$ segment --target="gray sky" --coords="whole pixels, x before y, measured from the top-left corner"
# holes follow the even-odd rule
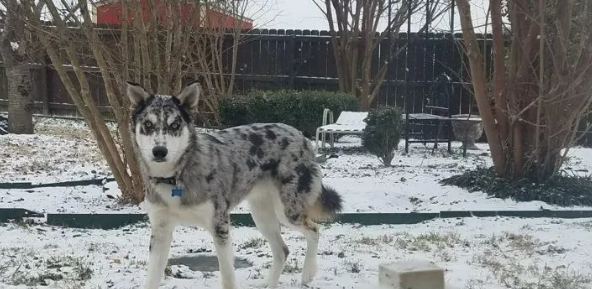
[[[253,11],[258,11],[251,14],[255,21],[256,28],[296,29],[328,30],[328,25],[324,17],[312,0],[251,0],[257,8],[253,8]],[[472,10],[475,22],[474,26],[481,26],[485,24],[485,18],[488,0],[471,0]],[[446,14],[440,19],[434,20],[435,29],[449,31],[449,21],[450,15]],[[416,30],[423,19],[420,14],[412,20],[412,30]],[[460,21],[458,15],[458,11],[455,11],[455,30],[460,31]],[[483,32],[482,27],[477,32]],[[383,29],[384,25],[380,27]]]

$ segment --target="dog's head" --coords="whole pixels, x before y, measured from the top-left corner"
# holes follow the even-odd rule
[[[189,146],[192,135],[190,112],[197,107],[201,90],[200,85],[196,82],[189,84],[178,95],[159,95],[151,93],[137,83],[127,82],[127,94],[131,102],[132,109],[131,120],[133,141],[137,143],[140,155],[150,169],[158,174],[164,174],[174,166]]]

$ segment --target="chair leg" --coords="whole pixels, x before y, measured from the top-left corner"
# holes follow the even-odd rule
[[[332,149],[334,149],[334,133],[331,133],[330,136],[330,144]]]
[[[405,121],[405,154],[408,154],[409,152],[409,135],[410,131],[408,121]]]
[[[318,129],[317,128],[316,133],[314,147],[315,155],[319,153],[319,146],[318,141],[319,143],[320,130]]]
[[[451,145],[452,139],[452,125],[451,121],[447,121],[446,124],[446,132],[448,143],[448,153],[452,153]]]
[[[432,152],[433,154],[435,151],[438,147],[438,142],[443,129],[443,122],[440,122],[438,126],[438,128],[435,141],[434,144],[434,146]]]

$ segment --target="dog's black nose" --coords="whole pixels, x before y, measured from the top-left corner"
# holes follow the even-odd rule
[[[166,156],[168,152],[167,148],[163,146],[157,146],[153,148],[153,156],[154,156],[156,160],[163,160]]]

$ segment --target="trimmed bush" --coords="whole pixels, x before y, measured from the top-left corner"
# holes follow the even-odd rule
[[[394,156],[394,151],[396,150],[401,137],[401,123],[402,111],[396,107],[381,107],[370,111],[365,121],[367,125],[362,136],[362,144],[369,152],[377,156],[385,166],[389,167]]]
[[[492,197],[504,199],[511,199],[522,202],[535,201],[541,201],[551,204],[563,206],[592,206],[592,177],[588,176],[584,176],[570,175],[566,173],[562,173],[551,177],[542,182],[526,178],[517,180],[509,180],[498,177],[494,168],[479,167],[440,181],[441,184],[446,185],[457,186],[466,189],[470,192],[483,192]]]
[[[357,97],[342,93],[323,91],[297,91],[293,90],[267,91],[254,90],[244,95],[225,98],[219,105],[219,111],[222,122],[224,126],[228,127],[254,123],[280,122],[293,126],[300,130],[308,137],[314,137],[317,127],[322,126],[322,120],[323,110],[327,108],[334,112],[335,120],[342,111],[356,111],[358,108],[358,102]]]

